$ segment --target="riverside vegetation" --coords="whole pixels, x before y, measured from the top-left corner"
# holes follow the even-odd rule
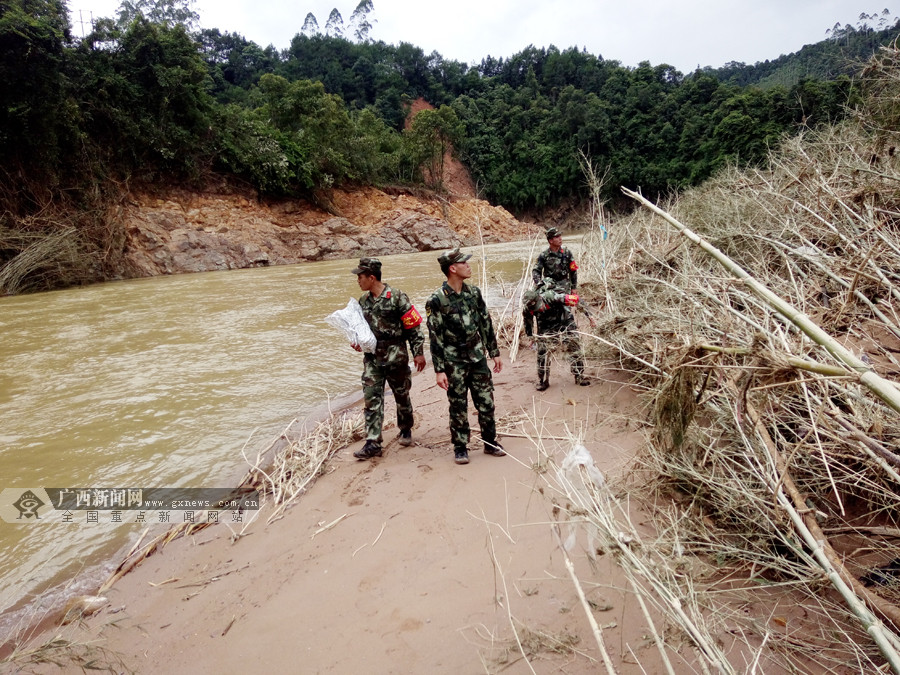
[[[462,159],[485,198],[514,212],[585,203],[589,198],[579,166],[580,153],[609,170],[603,196],[622,208],[618,185],[656,195],[698,184],[729,163],[755,165],[781,136],[842,118],[856,99],[851,63],[894,37],[889,16],[868,17],[856,26],[836,27],[829,39],[800,51],[803,59],[699,69],[688,76],[665,64],[630,67],[575,49],[527,47],[508,59],[486,58],[471,67],[405,43],[390,45],[368,38],[374,7],[371,0],[360,1],[346,26],[335,8],[322,32],[311,13],[287,49],[263,48],[235,33],[194,29],[198,18],[189,0],[123,2],[116,17],[101,18],[75,35],[64,3],[57,0],[9,0],[0,19],[0,186],[0,293],[33,291],[130,275],[123,258],[125,237],[119,211],[132,189],[175,184],[201,187],[215,174],[255,190],[261,199],[300,198],[327,205],[331,186],[402,185],[441,190],[442,164],[450,148]],[[406,122],[411,103],[420,97],[435,107]]]

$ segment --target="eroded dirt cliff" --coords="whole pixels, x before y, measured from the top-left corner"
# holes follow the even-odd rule
[[[330,195],[332,203],[328,211],[301,200],[260,201],[250,192],[220,190],[198,193],[174,189],[163,195],[135,195],[123,213],[127,234],[125,257],[137,276],[147,276],[284,264],[318,260],[444,249],[480,243],[514,240],[529,237],[537,228],[517,220],[508,212],[479,199],[463,197],[424,197],[398,191],[393,195],[370,187],[354,191],[334,190]]]

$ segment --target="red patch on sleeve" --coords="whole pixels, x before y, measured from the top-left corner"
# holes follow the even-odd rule
[[[575,261],[573,261],[575,260],[571,261],[569,267],[570,271],[577,271],[578,267]]]
[[[422,319],[420,315],[414,307],[411,307],[411,309],[401,317],[401,321],[405,329],[409,329],[414,328],[420,325],[422,321]]]

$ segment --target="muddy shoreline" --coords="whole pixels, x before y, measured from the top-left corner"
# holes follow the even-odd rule
[[[0,644],[0,660],[8,658],[16,646],[29,641],[38,635],[50,632],[61,625],[71,603],[79,598],[97,597],[96,593],[127,560],[140,538],[149,539],[164,533],[177,531],[180,526],[157,524],[142,534],[137,532],[124,544],[110,553],[98,552],[81,572],[74,575],[61,575],[60,579],[52,582],[35,597],[25,598],[0,614],[0,634],[14,636]],[[287,444],[303,435],[309,429],[332,416],[340,416],[362,407],[362,391],[355,391],[317,405],[305,418],[292,420],[278,436],[273,438],[265,454],[260,457],[258,466],[265,471],[270,468],[275,457]],[[235,472],[221,481],[225,486],[232,486],[236,495],[247,482],[255,467],[250,466],[245,470]]]

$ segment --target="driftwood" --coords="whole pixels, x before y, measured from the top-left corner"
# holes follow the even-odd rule
[[[810,548],[831,582],[859,619],[867,633],[871,636],[896,673],[900,673],[900,638],[886,630],[869,610],[866,604],[896,628],[900,626],[900,608],[866,589],[861,582],[848,572],[839,556],[834,550],[796,486],[788,468],[752,405],[747,404],[746,410],[754,431],[762,441],[778,474],[778,484],[774,487],[779,503],[787,510],[799,533]],[[735,382],[729,385],[736,399],[741,399],[741,394]],[[777,488],[782,485],[787,497]],[[860,601],[861,596],[867,604]]]
[[[797,487],[785,462],[742,387],[732,377],[729,381],[729,388],[734,399],[752,422],[754,431],[761,440],[778,474],[778,482],[772,486],[779,504],[788,512],[795,527],[834,586],[857,617],[895,672],[900,673],[900,655],[897,650],[900,638],[881,624],[873,612],[900,629],[900,608],[868,589],[848,571],[822,531]],[[895,384],[877,374],[873,368],[836,341],[807,316],[759,282],[722,252],[670,215],[635,192],[622,188],[623,192],[675,227],[681,235],[692,241],[741,281],[750,291],[839,361],[846,370],[808,362],[801,363],[794,355],[785,356],[785,361],[795,367],[802,366],[808,370],[856,379],[896,412],[900,412],[900,393]],[[894,464],[898,458],[838,416],[837,421],[867,447]]]
[[[623,192],[663,218],[679,230],[681,234],[702,248],[739,279],[750,289],[778,312],[789,320],[811,339],[824,348],[838,360],[855,372],[859,373],[860,381],[895,411],[900,413],[900,391],[895,384],[877,374],[871,366],[860,359],[824,331],[806,315],[799,311],[755,279],[727,256],[667,213],[635,192],[622,187]]]

